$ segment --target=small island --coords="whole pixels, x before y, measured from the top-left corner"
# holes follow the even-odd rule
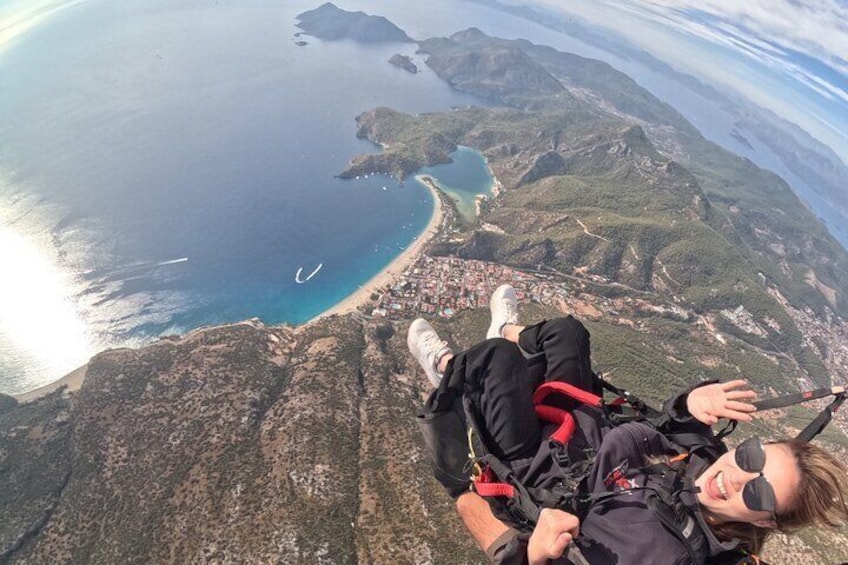
[[[731,136],[742,145],[750,150],[755,151],[755,149],[748,139],[740,133],[740,131],[735,127],[731,132]]]
[[[406,33],[384,17],[369,15],[362,12],[350,12],[341,9],[328,2],[315,9],[304,12],[297,16],[298,21],[297,26],[305,33],[327,41],[346,39],[372,43],[385,42],[409,42],[413,41]]]
[[[393,65],[399,68],[403,69],[412,74],[418,74],[418,67],[414,64],[409,56],[402,55],[396,53],[390,58],[388,62]]]

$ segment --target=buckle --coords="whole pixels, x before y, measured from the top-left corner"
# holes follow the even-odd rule
[[[569,468],[571,465],[571,461],[567,451],[564,446],[560,446],[556,444],[557,449],[551,451],[552,457],[557,465],[561,468]]]
[[[482,467],[479,462],[474,462],[474,463],[471,469],[471,480],[475,482],[479,481],[483,475],[484,471]]]

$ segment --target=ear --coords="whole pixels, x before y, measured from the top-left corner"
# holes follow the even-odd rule
[[[777,527],[776,521],[772,519],[764,519],[762,520],[757,520],[751,523],[754,525],[761,528],[773,529]]]

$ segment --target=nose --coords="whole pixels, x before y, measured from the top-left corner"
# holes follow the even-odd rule
[[[731,482],[734,493],[741,492],[745,484],[758,477],[761,473],[753,472],[748,472],[742,469],[735,469],[731,477]]]

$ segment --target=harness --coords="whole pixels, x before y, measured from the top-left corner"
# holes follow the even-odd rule
[[[510,466],[493,455],[484,442],[477,411],[473,400],[475,391],[468,389],[462,397],[468,435],[469,459],[471,463],[472,490],[487,500],[495,516],[516,526],[518,530],[533,531],[542,508],[558,508],[583,517],[591,506],[635,490],[650,490],[648,506],[664,526],[684,545],[693,563],[703,563],[709,555],[709,541],[695,517],[695,509],[685,503],[680,494],[686,491],[683,473],[686,466],[650,465],[641,470],[658,480],[659,486],[641,487],[597,495],[588,493],[587,483],[596,453],[585,449],[576,457],[566,449],[577,428],[574,411],[577,406],[589,406],[601,412],[604,421],[612,427],[631,421],[639,421],[655,426],[663,415],[631,394],[612,385],[596,374],[594,390],[610,391],[615,396],[609,403],[602,397],[564,382],[554,381],[543,383],[536,389],[533,398],[535,412],[539,419],[557,426],[547,440],[547,448],[557,480],[554,484],[535,488],[525,485]],[[808,442],[824,429],[848,395],[845,387],[833,387],[761,401],[755,404],[761,410],[782,407],[832,395],[835,399],[796,437]],[[736,422],[732,421],[712,438],[694,433],[664,434],[669,440],[689,451],[683,457],[699,451],[708,461],[713,461],[726,451],[722,439],[736,428]],[[740,549],[711,559],[711,563],[733,565],[766,564],[756,556]],[[532,376],[534,365],[532,357],[529,361]]]
[[[577,427],[574,416],[569,410],[546,403],[552,396],[560,394],[581,404],[602,409],[604,405],[603,398],[563,382],[547,382],[536,389],[533,399],[535,411],[540,420],[557,425],[556,430],[549,436],[547,446],[555,468],[558,472],[558,482],[550,488],[532,488],[524,485],[510,467],[493,455],[482,440],[476,415],[470,402],[466,402],[466,415],[469,433],[469,454],[474,463],[472,470],[472,482],[474,490],[481,496],[490,500],[500,497],[501,505],[495,505],[496,513],[521,526],[526,526],[531,530],[538,520],[541,508],[569,508],[575,511],[582,502],[578,496],[586,481],[594,459],[594,452],[584,450],[582,459],[572,460],[566,448]]]
[[[593,449],[585,448],[577,452],[568,448],[578,426],[573,411],[580,406],[587,406],[599,411],[608,428],[632,421],[643,421],[659,418],[662,414],[628,392],[614,386],[595,374],[593,389],[611,391],[616,396],[608,403],[604,397],[561,381],[552,381],[541,384],[533,394],[534,409],[539,420],[556,426],[542,448],[548,452],[555,475],[539,487],[530,487],[522,482],[511,466],[497,458],[485,444],[474,400],[476,391],[467,389],[463,397],[463,407],[467,424],[469,457],[472,463],[471,476],[473,490],[488,501],[495,515],[527,531],[532,531],[542,508],[558,508],[582,515],[595,500],[588,496],[586,485],[596,455]],[[531,377],[541,369],[530,359]],[[691,434],[702,444],[702,437]]]

